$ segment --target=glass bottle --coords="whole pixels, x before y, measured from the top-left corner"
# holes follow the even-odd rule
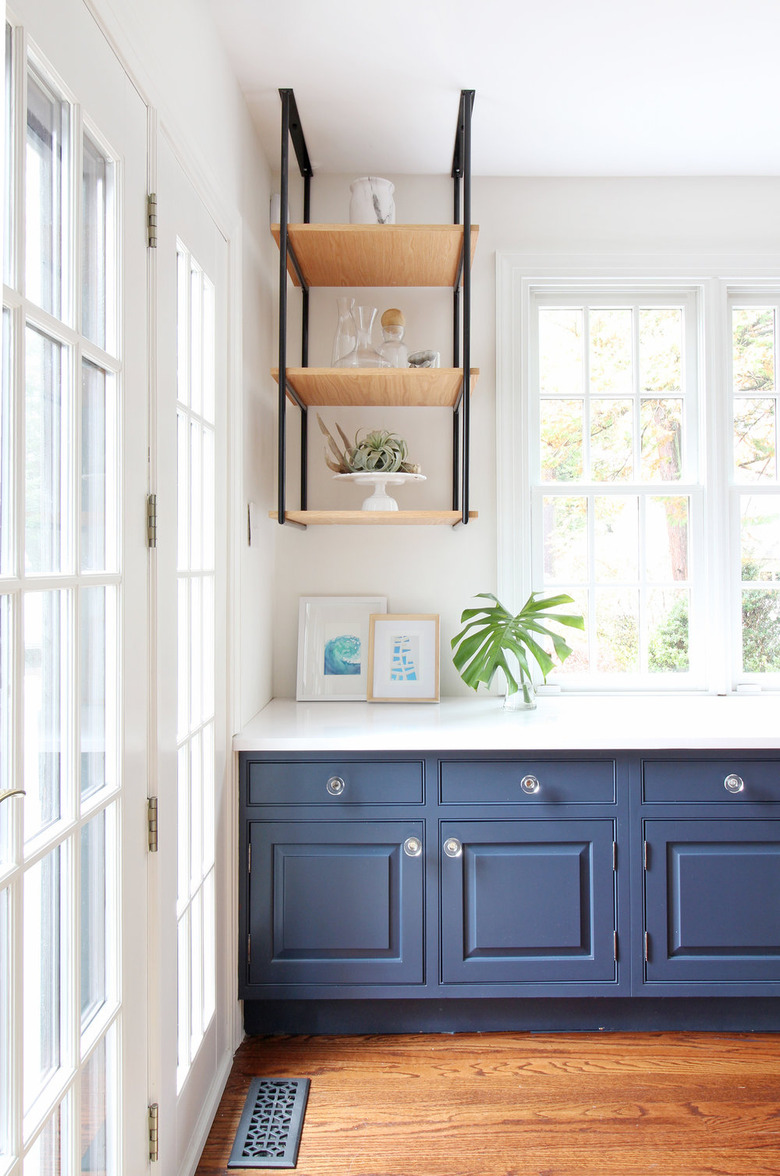
[[[337,297],[338,319],[336,333],[334,338],[332,354],[332,366],[346,366],[348,358],[355,349],[357,344],[357,330],[353,312],[355,299],[344,296]]]
[[[379,349],[379,354],[392,368],[406,368],[408,364],[408,349],[403,340],[405,321],[403,313],[398,308],[392,308],[385,311],[381,318],[381,323],[384,341]]]

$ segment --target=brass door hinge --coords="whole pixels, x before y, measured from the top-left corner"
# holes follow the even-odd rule
[[[158,801],[157,797],[148,797],[147,802],[148,847],[149,852],[158,852]]]
[[[649,963],[649,948],[650,944],[649,939],[649,934],[646,930],[644,933],[644,961]]]
[[[157,494],[149,494],[147,497],[146,510],[147,544],[149,548],[157,548]]]
[[[149,1158],[151,1162],[157,1162],[159,1159],[159,1139],[158,1135],[159,1115],[159,1106],[157,1103],[149,1104],[148,1111]]]
[[[618,934],[615,930],[613,939],[614,955],[614,960],[617,961],[618,959]]]
[[[156,193],[150,193],[147,198],[147,244],[149,248],[157,248],[157,198]]]

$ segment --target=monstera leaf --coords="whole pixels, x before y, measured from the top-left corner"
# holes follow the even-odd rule
[[[566,593],[551,597],[533,591],[518,615],[513,615],[490,593],[478,593],[478,598],[493,601],[493,605],[463,610],[460,623],[465,626],[451,641],[454,664],[466,684],[476,690],[480,684],[490,686],[497,670],[501,669],[505,675],[508,694],[514,694],[532,682],[532,661],[539,665],[544,681],[556,663],[539,642],[539,638],[551,640],[555,657],[562,663],[573,652],[563,637],[549,626],[555,625],[584,630],[584,621],[582,615],[554,611],[561,606],[575,603]]]

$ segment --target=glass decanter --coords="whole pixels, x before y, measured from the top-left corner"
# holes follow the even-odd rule
[[[366,306],[358,306],[354,313],[357,329],[357,342],[353,351],[343,359],[339,361],[338,366],[375,367],[390,367],[388,361],[382,358],[372,343],[372,335],[373,325],[377,312],[376,307]]]
[[[357,329],[353,312],[355,300],[349,297],[342,296],[337,298],[338,318],[336,333],[334,338],[332,354],[332,366],[346,366],[350,354],[355,350],[357,343]]]

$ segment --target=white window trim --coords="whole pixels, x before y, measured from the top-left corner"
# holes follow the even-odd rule
[[[717,571],[729,567],[729,552],[736,540],[730,460],[731,394],[727,378],[731,368],[727,323],[729,296],[742,292],[776,294],[780,291],[780,253],[718,257],[707,255],[600,256],[498,252],[496,259],[496,350],[497,593],[502,602],[519,607],[533,589],[531,459],[531,390],[528,341],[531,336],[532,294],[535,287],[587,288],[602,283],[615,290],[695,289],[700,311],[699,420],[705,519],[706,551],[691,553],[703,566],[707,597],[706,627],[708,633],[732,633],[735,623],[735,579]],[[738,690],[780,690],[780,676],[769,675],[760,684],[743,679],[738,686],[737,640],[728,643],[709,640],[704,683],[679,692],[725,694]],[[612,693],[611,687],[587,687],[589,693]]]

